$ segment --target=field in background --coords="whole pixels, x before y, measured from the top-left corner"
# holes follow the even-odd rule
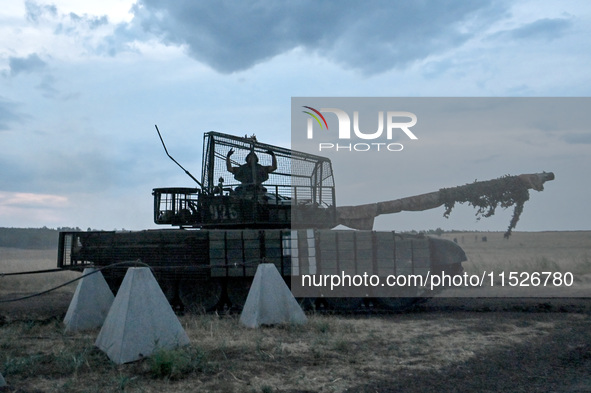
[[[42,250],[0,247],[0,273],[6,273],[52,269],[56,268],[57,260],[57,249],[40,249]],[[29,275],[5,276],[0,278],[0,294],[19,292],[19,293],[40,292],[54,287],[79,276],[81,274],[74,272],[58,272],[56,273],[49,273]],[[58,290],[74,293],[76,282]]]
[[[572,272],[577,277],[591,273],[591,231],[570,231],[568,232],[514,232],[509,239],[503,239],[503,232],[488,232],[444,233],[441,237],[450,240],[455,240],[463,248],[469,260],[463,264],[466,271],[470,273],[477,273],[485,270],[526,271],[524,272],[545,271]]]
[[[490,232],[444,233],[441,237],[458,243],[465,250],[468,260],[462,264],[466,273],[480,277],[486,277],[482,286],[454,287],[443,291],[440,296],[455,297],[535,297],[539,298],[566,297],[591,297],[591,231],[573,231],[571,232],[514,232],[509,239],[505,239],[502,232]],[[567,276],[572,280],[572,285],[560,285],[561,280]],[[558,286],[552,282],[555,276],[559,277]],[[509,284],[509,278],[512,273],[513,285]],[[537,277],[540,281],[532,281],[531,277]],[[504,281],[500,278],[502,273]]]

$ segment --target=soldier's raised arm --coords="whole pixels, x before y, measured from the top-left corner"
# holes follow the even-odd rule
[[[234,167],[232,166],[230,158],[233,153],[234,153],[233,149],[229,149],[231,150],[227,153],[226,160],[226,166],[228,171],[233,174],[235,173],[236,167]]]
[[[268,150],[267,152],[272,158],[272,164],[271,166],[267,166],[265,167],[268,173],[270,173],[276,170],[277,168],[277,160],[275,155],[273,151],[272,150]]]

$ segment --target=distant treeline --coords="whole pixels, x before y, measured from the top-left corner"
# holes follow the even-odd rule
[[[45,227],[41,228],[0,228],[0,247],[8,247],[26,249],[48,249],[57,248],[58,238],[59,231],[76,230],[80,230],[80,228],[61,228],[53,229]]]

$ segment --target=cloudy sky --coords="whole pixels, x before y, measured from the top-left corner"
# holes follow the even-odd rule
[[[291,97],[589,97],[591,92],[591,4],[587,1],[358,1],[323,2],[306,0],[289,2],[248,1],[56,0],[2,1],[0,19],[0,227],[76,226],[103,229],[153,229],[151,188],[169,186],[193,186],[191,180],[165,156],[153,125],[159,126],[174,157],[195,175],[201,174],[202,132],[213,130],[241,135],[255,133],[259,140],[288,147],[290,143]],[[475,159],[473,145],[463,152],[457,146],[444,160],[449,176],[429,175],[428,168],[418,165],[413,173],[408,166],[393,177],[399,186],[395,198],[509,174],[554,170],[557,178],[541,193],[533,192],[516,230],[590,230],[591,215],[588,208],[591,129],[583,127],[575,132],[517,135],[496,144],[498,148],[525,140],[540,149],[516,149]],[[510,211],[488,222],[474,220],[473,209],[466,207],[446,221],[440,211],[396,218],[397,230],[443,228],[503,231],[510,220]],[[490,131],[470,130],[484,147],[491,143]],[[544,160],[547,151],[553,152],[552,160]],[[336,200],[348,201],[344,192]],[[433,168],[441,161],[433,157]],[[367,202],[377,201],[369,194]],[[335,167],[337,185],[339,168]]]

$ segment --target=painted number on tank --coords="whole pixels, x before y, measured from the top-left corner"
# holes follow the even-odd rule
[[[227,207],[227,206],[223,204],[217,205],[210,205],[209,207],[211,219],[215,221],[235,220],[238,218],[238,214],[235,208],[232,206]]]

